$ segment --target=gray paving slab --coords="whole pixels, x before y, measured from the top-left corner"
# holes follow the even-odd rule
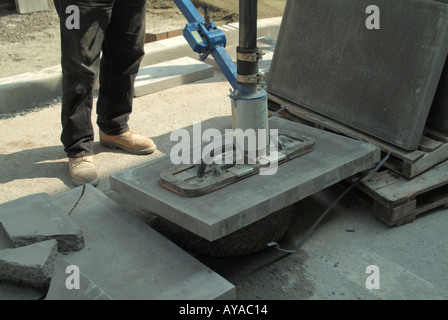
[[[141,221],[124,210],[109,198],[99,191],[91,186],[87,186],[83,197],[71,216],[83,231],[85,242],[85,247],[82,251],[68,253],[64,256],[71,264],[76,265],[83,274],[113,299],[126,300],[165,300],[169,299],[180,300],[187,300],[235,299],[235,287],[230,283]],[[72,207],[79,198],[83,188],[77,188],[50,198],[52,203],[66,210]],[[73,295],[68,292],[64,296],[63,291],[59,290],[60,297],[70,299]]]
[[[5,281],[30,286],[36,288],[44,288],[49,285],[54,268],[55,259],[58,252],[58,245],[55,239],[45,241],[31,244],[27,246],[16,248],[11,248],[0,250],[0,281]]]
[[[0,205],[0,225],[6,233],[15,246],[25,246],[37,242],[55,239],[58,241],[59,251],[64,252],[81,250],[84,246],[84,242],[81,229],[75,224],[69,216],[58,207],[55,206],[48,201],[49,197],[47,194],[36,194],[28,196],[6,203]]]
[[[417,150],[448,51],[448,6],[442,2],[416,0],[376,1],[375,5],[380,9],[380,30],[370,30],[366,29],[366,8],[373,3],[368,0],[346,0],[326,1],[290,0],[287,4],[268,81],[268,91],[282,98],[313,110],[376,137],[408,150]]]
[[[213,67],[207,64],[189,57],[183,57],[177,59],[140,68],[138,75],[136,79],[134,96],[138,97],[166,89],[196,81],[205,79],[213,76],[214,72]]]
[[[285,129],[298,132],[315,140],[315,151],[280,165],[276,174],[272,176],[254,175],[215,192],[196,198],[186,198],[173,193],[161,187],[159,181],[161,172],[174,166],[168,156],[110,175],[111,189],[115,191],[128,200],[134,202],[200,236],[208,240],[213,241],[240,229],[308,196],[361,171],[369,169],[379,162],[380,152],[377,147],[320,130],[282,119],[275,118],[270,121],[271,129]],[[231,127],[231,117],[224,117],[219,127],[214,127],[222,132]]]
[[[73,279],[68,279],[69,276],[74,276],[74,272],[70,268],[68,273],[66,272],[68,267],[72,266],[72,263],[59,254],[55,263],[55,267],[48,291],[45,297],[45,300],[112,300],[112,298],[88,278],[85,274],[80,271]],[[67,288],[67,280],[70,284],[70,286],[75,285],[74,281],[78,282],[79,288],[76,287],[72,288]]]

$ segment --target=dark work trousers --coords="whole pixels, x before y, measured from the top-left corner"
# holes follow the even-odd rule
[[[127,123],[132,109],[132,103],[134,91],[134,84],[144,52],[146,12],[146,0],[53,0],[60,19],[61,39],[61,61],[63,76],[63,93],[61,117],[62,125],[61,140],[68,157],[76,158],[93,155],[93,146],[94,134],[92,122],[93,90],[98,74],[100,86],[97,107],[97,124],[102,131],[110,135],[116,135],[126,132],[129,128]],[[73,23],[74,11],[66,10],[70,5],[75,5],[79,10],[79,29],[67,28],[67,19]]]

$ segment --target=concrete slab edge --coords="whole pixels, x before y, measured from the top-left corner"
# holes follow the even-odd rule
[[[37,104],[50,100],[62,95],[62,72],[60,66],[45,68],[37,72],[26,73],[0,79],[0,114],[6,114],[29,109],[37,106]],[[146,54],[140,66],[143,67],[187,56],[197,59],[198,55],[192,51],[188,43],[184,40],[183,36],[179,36],[151,43],[145,45]],[[282,21],[282,17],[263,19],[258,21],[258,37],[267,36],[276,38]],[[238,41],[239,31],[239,27],[238,23],[227,24],[219,27],[226,35],[228,44]]]

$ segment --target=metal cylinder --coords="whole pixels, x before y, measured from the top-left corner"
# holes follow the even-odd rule
[[[245,134],[247,139],[243,142],[240,140],[235,141],[237,148],[246,152],[259,154],[265,152],[270,142],[270,135],[268,119],[267,96],[267,92],[264,90],[258,90],[250,96],[239,97],[237,98],[232,98],[232,123],[235,136],[238,138],[238,134]],[[242,130],[238,133],[237,129],[241,129]]]

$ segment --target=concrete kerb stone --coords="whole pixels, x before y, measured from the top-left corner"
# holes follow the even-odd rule
[[[17,12],[21,14],[48,10],[48,4],[47,0],[15,0],[16,8]]]
[[[15,112],[17,111],[34,107],[41,102],[50,100],[61,95],[62,93],[62,71],[60,66],[55,66],[53,67],[45,68],[37,72],[30,72],[17,75],[0,79],[0,113],[3,114]]]
[[[145,67],[140,68],[135,84],[134,96],[138,97],[166,89],[185,84],[205,79],[214,76],[214,68],[210,65],[188,57],[181,58]]]
[[[52,67],[45,68],[37,72],[26,73],[0,79],[0,114],[11,113],[32,108],[39,103],[50,100],[62,95],[62,73],[60,65]],[[147,66],[183,57],[189,57],[197,59],[198,55],[192,51],[188,43],[184,40],[183,36],[179,36],[168,39],[146,44],[145,49],[146,54],[141,64],[141,68]],[[258,37],[266,36],[276,39],[280,28],[282,17],[263,19],[258,21]],[[227,24],[219,27],[225,34],[229,45],[237,41],[239,34],[239,23]]]

